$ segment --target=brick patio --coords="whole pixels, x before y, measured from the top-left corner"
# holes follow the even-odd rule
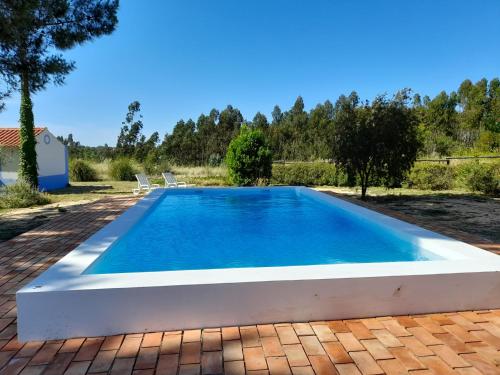
[[[0,374],[117,374],[255,374],[272,374],[317,375],[330,374],[351,375],[400,374],[409,372],[413,375],[440,374],[500,374],[500,310],[472,311],[413,316],[385,317],[336,321],[215,328],[210,329],[86,338],[20,344],[16,339],[16,313],[15,292],[54,263],[93,233],[112,220],[136,200],[130,198],[113,198],[82,206],[29,232],[0,244]],[[498,250],[498,244],[481,244],[473,238],[464,238],[463,234],[442,228],[432,228],[493,250]]]

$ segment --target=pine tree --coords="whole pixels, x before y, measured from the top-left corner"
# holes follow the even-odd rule
[[[31,94],[44,89],[50,81],[59,85],[64,83],[64,77],[75,68],[74,62],[67,61],[59,54],[54,54],[55,50],[67,50],[77,45],[114,31],[117,21],[118,0],[53,0],[49,1],[35,0],[10,0],[1,2],[0,9],[0,74],[9,88],[21,90],[20,125],[21,129],[20,164],[20,174],[35,187],[37,186],[37,176],[35,142],[33,133],[34,117],[32,109]]]

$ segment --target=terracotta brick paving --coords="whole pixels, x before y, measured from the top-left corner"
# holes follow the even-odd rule
[[[114,198],[93,203],[51,221],[31,231],[0,244],[0,374],[44,375],[71,374],[125,374],[144,375],[149,374],[184,375],[195,374],[310,375],[340,374],[345,375],[410,374],[415,375],[440,374],[500,374],[500,310],[453,312],[416,316],[379,317],[367,319],[298,323],[281,323],[240,327],[230,327],[171,332],[160,332],[37,342],[19,343],[16,338],[16,315],[15,292],[100,228],[112,220],[136,200],[129,198]]]

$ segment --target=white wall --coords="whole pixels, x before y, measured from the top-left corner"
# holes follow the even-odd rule
[[[45,130],[36,137],[37,144],[36,147],[38,167],[38,172],[39,176],[45,176],[60,175],[64,174],[66,170],[65,149],[64,145],[52,134],[47,130]]]
[[[0,180],[3,184],[7,185],[14,184],[17,179],[17,172],[19,164],[19,153],[17,148],[13,147],[2,147],[0,151],[1,155],[0,162],[1,160],[0,171]]]
[[[51,133],[47,130],[45,130],[36,137],[36,148],[38,168],[38,176],[44,176],[64,175],[66,171],[66,163],[65,146]],[[19,151],[17,147],[3,147],[1,153],[2,153],[0,171],[0,181],[6,185],[14,184],[17,180],[18,176],[19,162]]]

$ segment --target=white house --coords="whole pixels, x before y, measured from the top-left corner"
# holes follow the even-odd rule
[[[67,186],[69,182],[68,173],[68,155],[66,146],[59,141],[47,128],[35,128],[36,148],[38,170],[39,190],[48,191],[63,188]],[[0,185],[7,185],[15,183],[18,177],[19,161],[19,151],[20,139],[19,128],[0,128]]]

